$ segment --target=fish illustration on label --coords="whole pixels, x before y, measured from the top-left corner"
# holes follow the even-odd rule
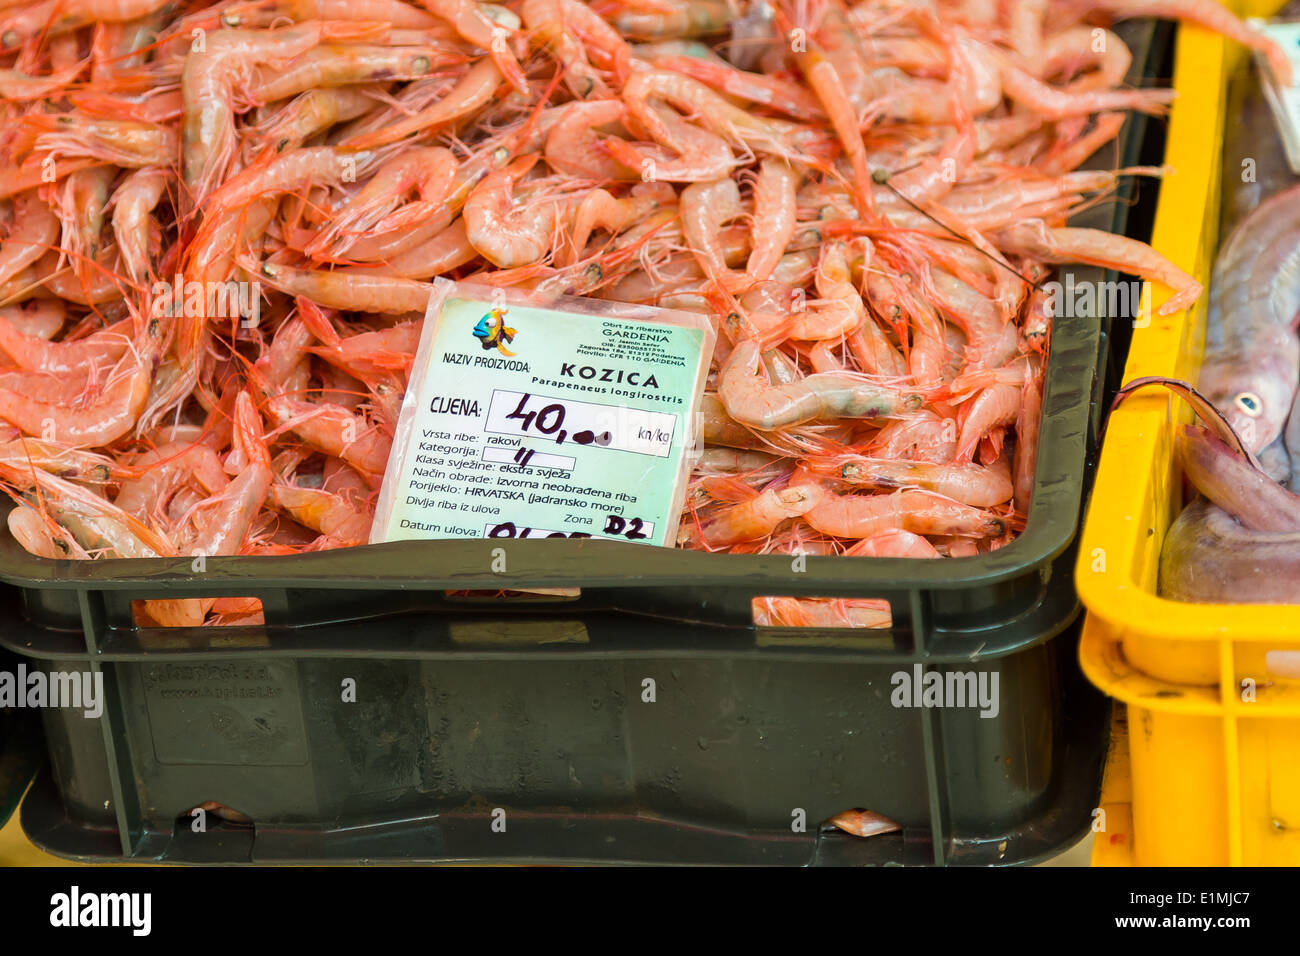
[[[488,350],[495,349],[505,356],[512,357],[516,354],[505,347],[505,343],[511,342],[517,334],[517,330],[506,326],[504,319],[508,309],[494,308],[480,318],[473,330],[472,334],[479,339],[483,349]]]

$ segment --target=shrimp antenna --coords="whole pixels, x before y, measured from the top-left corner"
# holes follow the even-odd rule
[[[1011,266],[986,252],[931,214],[894,187],[889,180],[892,176],[908,170],[904,169],[895,173],[879,171],[873,176],[874,180],[890,189],[895,195],[913,209],[933,222],[959,241],[970,244],[974,249],[999,267],[1004,269],[1035,290],[1042,280],[1034,281],[1023,275]],[[919,163],[907,169],[915,168]]]

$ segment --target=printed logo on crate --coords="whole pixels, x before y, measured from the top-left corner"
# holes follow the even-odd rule
[[[508,309],[494,308],[479,319],[471,333],[480,341],[481,347],[485,350],[496,350],[506,357],[513,357],[516,353],[507,349],[503,343],[511,343],[518,333],[517,330],[506,325],[505,319]]]

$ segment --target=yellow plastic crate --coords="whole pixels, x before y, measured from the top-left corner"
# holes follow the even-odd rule
[[[1137,394],[1111,416],[1081,541],[1075,581],[1088,614],[1079,652],[1084,671],[1096,686],[1128,704],[1133,865],[1300,865],[1300,680],[1300,606],[1180,604],[1155,595],[1163,539],[1181,504],[1181,474],[1172,454],[1176,428],[1193,417],[1185,404],[1159,389]],[[1207,285],[1216,249],[1226,80],[1245,55],[1240,49],[1198,28],[1181,28],[1178,34],[1174,83],[1179,95],[1170,113],[1166,160],[1174,169],[1162,185],[1152,245]],[[1202,358],[1207,296],[1190,311],[1166,317],[1153,315],[1135,331],[1124,380],[1150,375],[1196,380]],[[1229,5],[1245,15],[1269,16],[1282,5],[1274,0],[1248,0]],[[1157,306],[1171,293],[1157,284],[1152,297]]]

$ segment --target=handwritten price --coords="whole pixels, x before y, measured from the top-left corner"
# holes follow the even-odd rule
[[[581,445],[608,446],[613,439],[612,432],[604,431],[598,434],[590,430],[579,431],[571,436],[563,427],[567,411],[565,406],[558,402],[547,405],[539,410],[527,411],[526,407],[532,397],[530,393],[524,393],[514,410],[505,416],[507,420],[516,420],[521,422],[521,431],[527,433],[532,429],[543,435],[550,436],[554,435],[556,444],[563,444],[567,439]]]

